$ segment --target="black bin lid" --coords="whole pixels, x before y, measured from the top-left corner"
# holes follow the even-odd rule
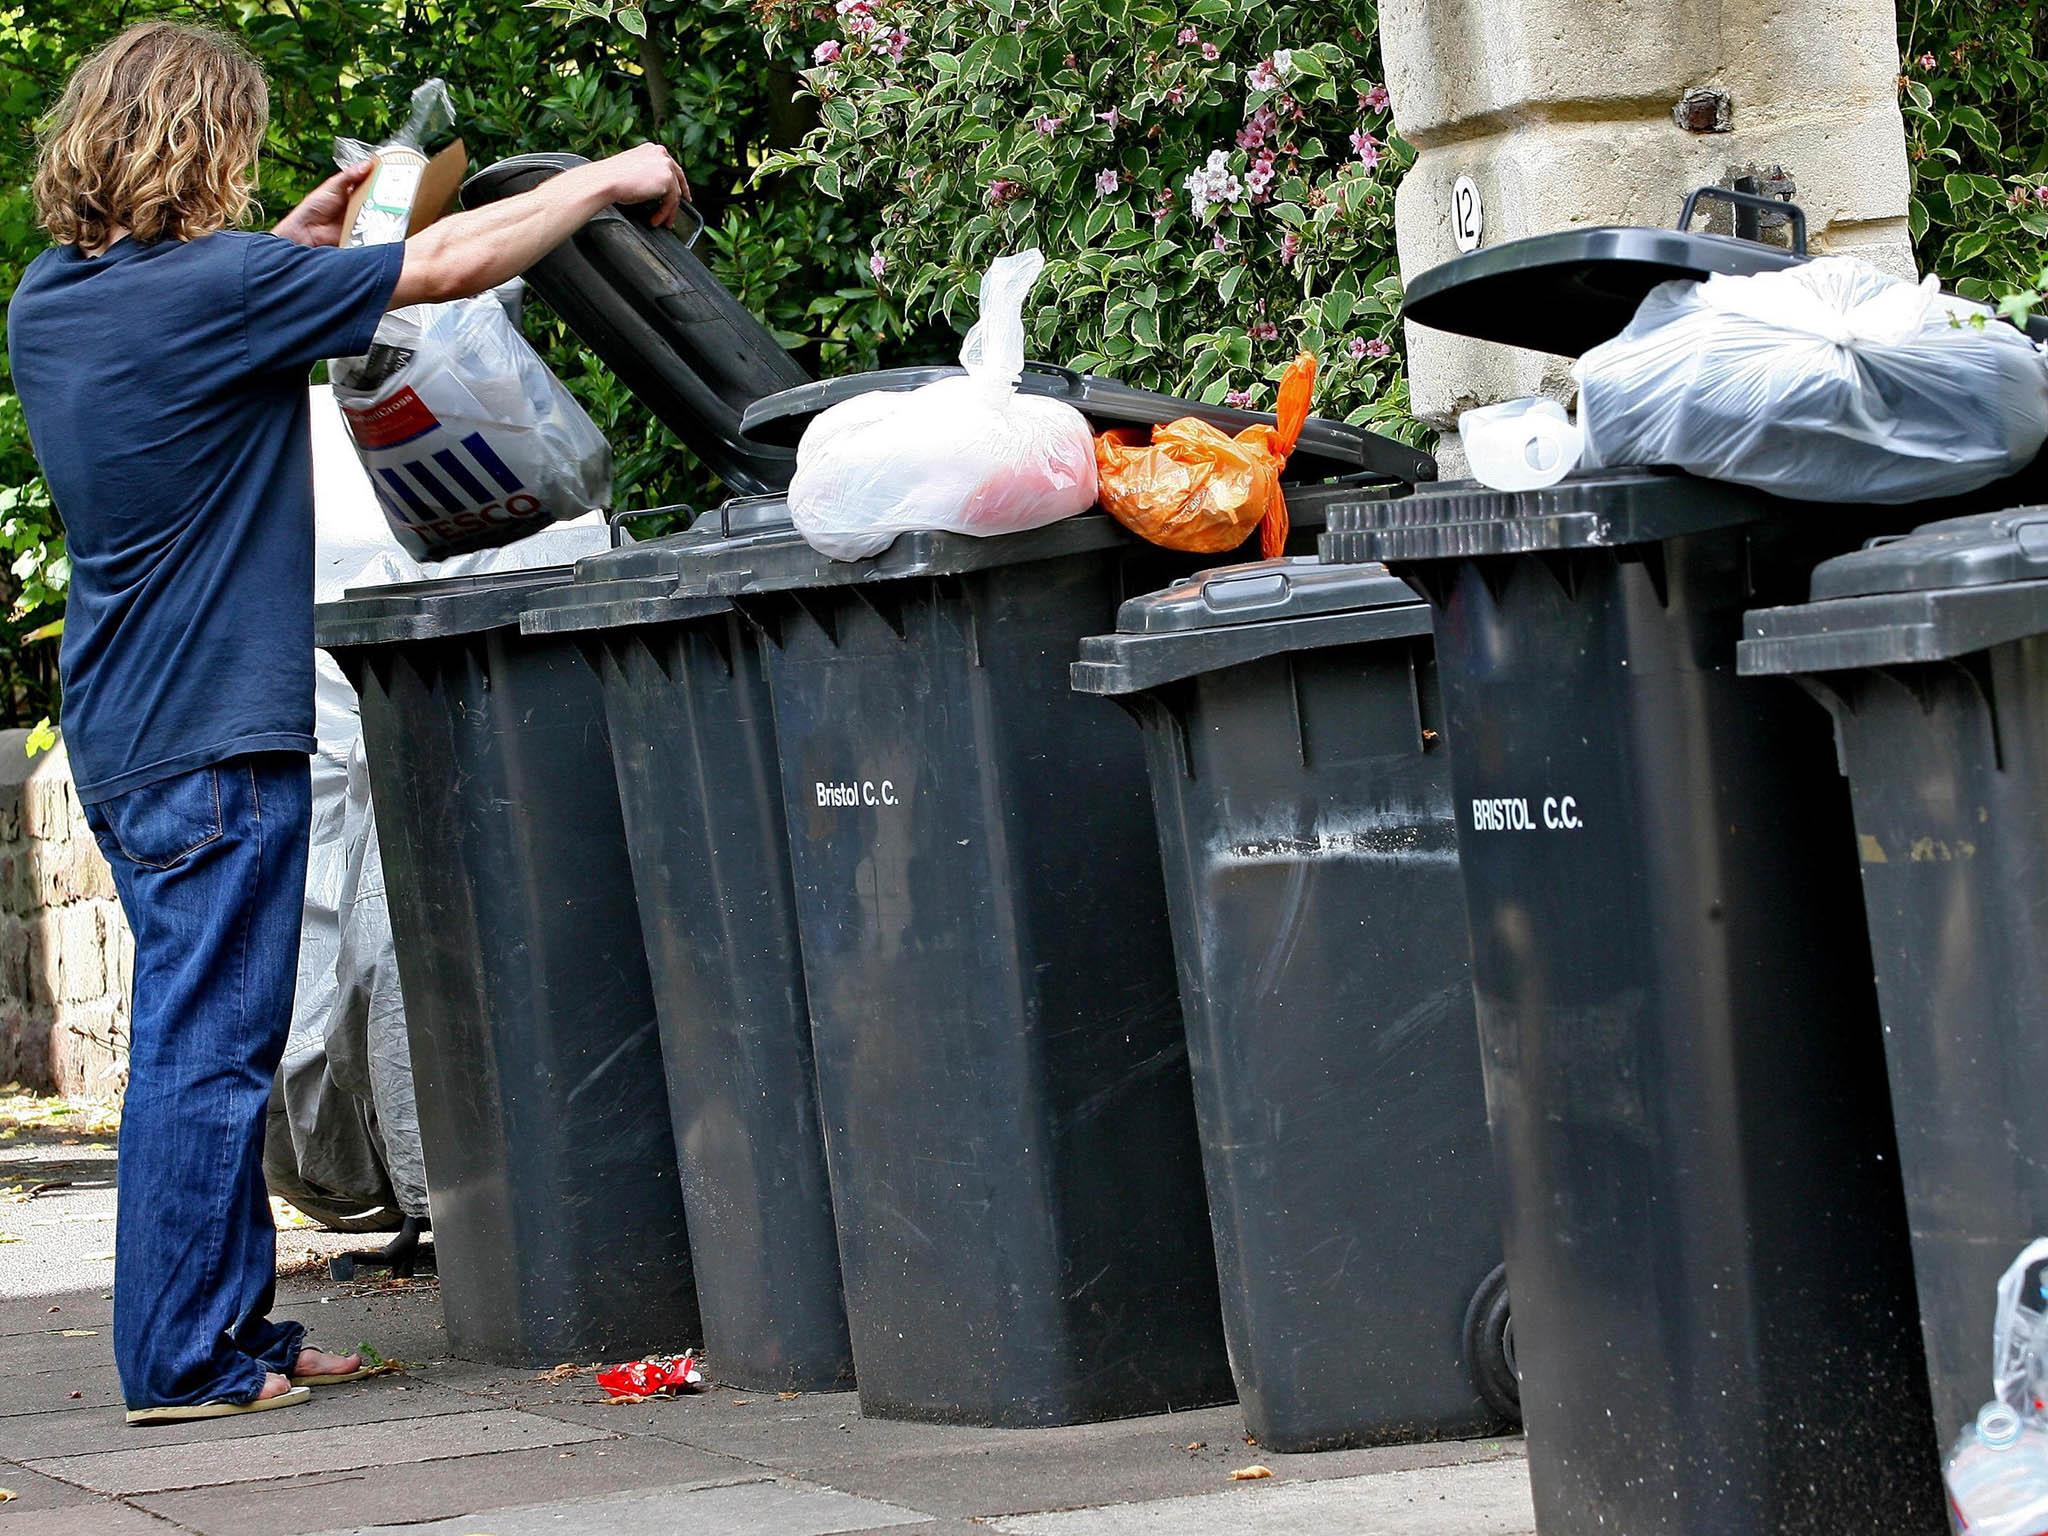
[[[315,608],[315,641],[319,648],[332,650],[433,640],[517,626],[524,605],[538,592],[570,582],[574,567],[560,565],[445,577],[349,589],[338,599]]]
[[[745,439],[739,421],[750,404],[808,380],[809,375],[760,321],[727,292],[674,229],[657,229],[626,211],[610,207],[530,269],[526,279],[571,328],[679,438],[735,491],[752,494],[783,490],[794,470],[793,451]],[[466,207],[478,207],[531,189],[561,171],[587,163],[574,153],[521,154],[470,176],[461,193]]]
[[[1409,496],[1359,498],[1331,507],[1319,548],[1324,561],[1401,563],[1647,544],[1756,521],[1773,505],[1771,498],[1747,488],[1667,470],[1625,468],[1577,472],[1547,489],[1521,492],[1497,491],[1468,480],[1421,488]]]
[[[1097,431],[1120,427],[1153,427],[1189,415],[1234,434],[1258,423],[1272,424],[1275,415],[1219,406],[1134,387],[1049,364],[1029,362],[1019,380],[1019,391],[1073,404]],[[1285,478],[1290,484],[1361,475],[1389,483],[1412,484],[1434,480],[1438,470],[1431,455],[1391,438],[1326,418],[1310,417],[1289,460]],[[751,440],[793,449],[811,420],[832,406],[874,391],[909,391],[965,372],[959,365],[934,365],[873,371],[800,385],[753,404],[742,417],[741,429]]]
[[[1788,268],[1807,261],[1805,214],[1795,204],[1719,187],[1701,187],[1686,198],[1676,228],[1609,226],[1570,229],[1513,241],[1453,258],[1419,275],[1407,285],[1402,317],[1432,329],[1575,358],[1623,331],[1651,290],[1667,280],[1703,280],[1713,275],[1744,276]],[[1790,250],[1749,239],[1690,230],[1699,203],[1725,201],[1740,211],[1788,221],[1794,234]],[[2036,340],[2048,339],[2048,316],[2029,320],[2025,332]]]
[[[1813,673],[1942,661],[2048,633],[2048,507],[2036,506],[1937,521],[1824,562],[1813,571],[1810,603],[1749,612],[1738,651],[1738,670],[1749,676]]]
[[[1156,593],[1126,601],[1119,609],[1116,634],[1085,638],[1070,674],[1075,691],[1103,695],[1124,695],[1287,652],[1408,638],[1432,632],[1429,609],[1406,584],[1377,564],[1326,564],[1313,557],[1295,557],[1224,567],[1202,572]]]

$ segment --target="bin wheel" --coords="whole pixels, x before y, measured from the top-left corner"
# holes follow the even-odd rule
[[[1465,1351],[1479,1394],[1488,1407],[1515,1424],[1521,1423],[1519,1371],[1516,1361],[1514,1331],[1505,1265],[1500,1265],[1487,1275],[1478,1287],[1468,1307],[1464,1327]]]

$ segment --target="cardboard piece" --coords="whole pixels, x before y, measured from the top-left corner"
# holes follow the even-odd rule
[[[345,245],[353,246],[409,238],[451,209],[468,167],[465,144],[458,137],[429,159],[404,144],[381,150],[376,170],[353,194],[347,212]]]

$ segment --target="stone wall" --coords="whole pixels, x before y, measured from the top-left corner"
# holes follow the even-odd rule
[[[0,731],[0,1082],[18,1081],[32,1088],[100,1098],[115,1097],[125,1085],[132,945],[109,870],[83,819],[62,746],[28,759],[23,730]]]
[[[1407,280],[1458,254],[1451,199],[1459,177],[1469,177],[1480,193],[1482,249],[1524,236],[1585,224],[1672,225],[1689,189],[1755,176],[1769,189],[1790,188],[1807,215],[1814,248],[1859,254],[1890,271],[1912,272],[1906,225],[1909,173],[1897,91],[1897,21],[1891,0],[1382,0],[1382,41],[1396,125],[1419,153],[1396,198],[1401,271]],[[1412,405],[1422,419],[1447,429],[1465,407],[1540,392],[1569,394],[1568,363],[1410,326]]]

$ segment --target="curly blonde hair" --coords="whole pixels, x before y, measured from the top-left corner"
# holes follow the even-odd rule
[[[268,121],[270,89],[262,68],[238,40],[211,28],[155,20],[127,28],[79,67],[42,127],[33,190],[39,221],[55,241],[96,254],[111,244],[116,229],[125,229],[140,243],[193,239],[240,223],[252,209],[256,162]]]

